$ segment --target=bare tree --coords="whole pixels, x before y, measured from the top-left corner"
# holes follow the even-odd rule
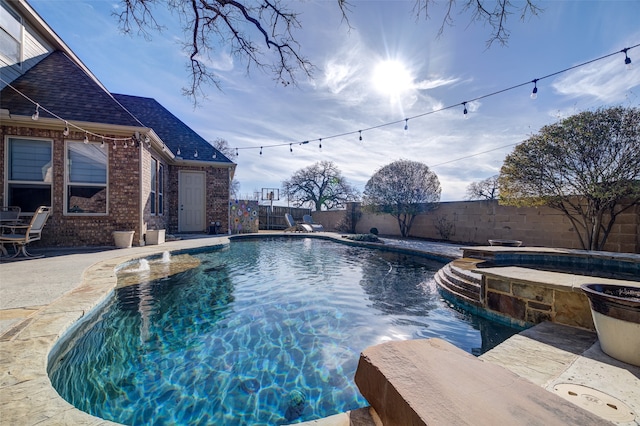
[[[419,162],[408,160],[398,160],[379,169],[366,184],[363,196],[363,209],[374,213],[385,214],[390,214],[396,217],[402,236],[407,237],[416,216],[420,213],[426,212],[435,208],[440,200],[441,188],[439,180],[435,173],[431,171],[427,165]]]
[[[546,205],[560,211],[568,218],[579,237],[583,248],[589,250],[602,250],[619,214],[640,204],[640,108],[613,107],[594,111],[586,111],[567,118],[556,124],[543,127],[538,134],[534,135],[515,148],[514,152],[506,157],[499,178],[501,204],[520,206],[533,206]]]
[[[466,200],[476,200],[480,199],[485,200],[494,200],[498,199],[499,193],[498,179],[499,175],[495,175],[481,181],[473,182],[468,185],[467,189]]]
[[[297,171],[293,174],[291,178],[282,183],[284,194],[298,206],[310,204],[314,207],[316,211],[320,211],[323,206],[328,209],[343,207],[348,201],[356,201],[359,196],[358,191],[348,183],[334,163],[330,161],[321,161]]]
[[[264,70],[273,75],[274,79],[284,85],[295,84],[299,73],[311,78],[315,66],[301,53],[301,48],[295,33],[302,28],[299,14],[288,7],[291,3],[281,0],[258,0],[254,1],[240,0],[120,0],[123,7],[121,12],[113,14],[118,18],[121,30],[126,33],[134,33],[149,38],[153,32],[161,31],[165,28],[156,19],[155,8],[165,7],[180,18],[185,35],[183,47],[187,55],[190,80],[182,92],[193,99],[194,103],[205,94],[203,85],[213,85],[220,90],[221,85],[218,74],[205,64],[213,52],[222,47],[227,48],[231,55],[245,62],[247,73],[253,67]],[[496,40],[505,45],[509,35],[506,24],[507,17],[516,11],[520,13],[521,19],[539,13],[540,9],[530,0],[515,3],[510,0],[465,0],[461,10],[474,10],[472,20],[489,25],[492,32],[488,44]],[[441,35],[445,26],[453,24],[453,11],[460,9],[455,0],[446,0],[447,8],[440,30]],[[437,0],[415,0],[414,11],[418,17],[422,16],[429,17],[429,7]],[[349,4],[346,0],[336,0],[344,21],[348,24]]]
[[[440,37],[444,32],[445,26],[452,26],[454,21],[453,14],[457,9],[470,12],[472,16],[470,21],[476,21],[489,26],[491,29],[491,34],[487,42],[487,47],[490,47],[496,41],[503,45],[507,44],[510,34],[507,25],[507,20],[509,16],[515,13],[520,14],[520,20],[524,21],[527,17],[536,16],[543,10],[534,4],[535,2],[531,0],[518,1],[504,0],[491,1],[481,0],[463,0],[461,7],[456,0],[445,0],[446,8],[438,34]],[[417,17],[423,16],[428,19],[432,4],[439,3],[435,0],[416,0],[414,6],[414,12]]]

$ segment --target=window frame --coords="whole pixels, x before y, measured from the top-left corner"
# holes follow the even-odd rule
[[[11,64],[11,66],[18,66],[21,70],[24,59],[24,39],[25,29],[24,20],[22,16],[7,2],[3,0],[0,0],[1,5],[0,6],[1,7],[6,9],[12,17],[16,18],[20,26],[20,30],[19,39],[17,39],[6,29],[0,26],[0,31],[2,31],[8,35],[11,39],[15,40],[18,44],[18,60],[16,63],[12,63],[14,58],[7,57],[4,53],[0,51],[0,56],[7,64]]]
[[[109,167],[109,151],[106,146],[102,147],[100,142],[90,142],[87,144],[80,140],[66,140],[64,147],[64,176],[63,199],[63,216],[108,216],[109,214]],[[85,182],[71,182],[70,172],[71,174],[69,159],[69,147],[74,144],[83,145],[92,145],[97,147],[101,150],[105,150],[106,156],[105,183]],[[105,191],[105,212],[77,212],[69,211],[69,187],[104,187]]]
[[[151,216],[164,216],[164,181],[165,167],[163,163],[155,158],[151,156],[150,177],[150,212]]]
[[[47,206],[51,207],[53,204],[54,187],[53,183],[54,177],[54,146],[53,139],[47,138],[6,135],[4,139],[5,146],[4,165],[4,187],[3,189],[5,194],[4,201],[6,205],[14,205],[13,200],[9,201],[10,187],[12,184],[19,185],[35,185],[49,188],[50,196],[49,201]],[[50,163],[51,177],[49,183],[44,179],[41,181],[23,180],[11,179],[11,175],[12,165],[10,159],[10,147],[13,141],[21,141],[19,140],[28,141],[48,142],[50,149]],[[35,209],[33,212],[23,209],[20,215],[35,213]]]

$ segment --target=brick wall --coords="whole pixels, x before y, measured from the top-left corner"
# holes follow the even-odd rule
[[[167,219],[168,228],[168,232],[175,233],[179,231],[178,205],[179,201],[178,193],[179,187],[179,170],[198,171],[205,172],[206,197],[205,200],[206,205],[205,217],[207,226],[211,221],[221,221],[220,231],[224,233],[228,232],[229,226],[229,168],[216,168],[200,166],[182,166],[173,165],[169,167],[168,180],[168,187],[164,194],[167,198],[168,208],[171,213]]]
[[[41,241],[34,244],[61,246],[113,245],[112,232],[116,230],[135,230],[134,242],[139,240],[140,232],[138,220],[139,202],[138,188],[139,170],[139,148],[133,147],[124,148],[121,141],[117,149],[113,149],[111,144],[107,144],[108,154],[108,215],[64,216],[63,211],[65,193],[64,182],[64,140],[83,140],[84,133],[72,131],[67,138],[62,135],[62,128],[54,130],[8,126],[0,126],[0,141],[0,187],[2,191],[0,195],[0,202],[5,204],[5,177],[6,173],[5,154],[7,136],[15,136],[45,138],[53,141],[53,154],[52,211],[43,232]],[[122,137],[122,135],[104,135],[112,137]],[[93,139],[89,139],[98,143],[102,139]]]
[[[442,202],[436,210],[416,217],[410,233],[412,237],[451,241],[460,243],[487,244],[489,239],[511,239],[523,241],[523,245],[582,249],[577,235],[567,217],[560,212],[546,207],[519,207],[500,206],[497,201],[464,201],[462,202]],[[636,206],[619,215],[605,246],[605,251],[632,253],[640,253],[640,206]],[[389,215],[363,214],[357,225],[357,232],[365,233],[375,226],[382,235],[400,236],[396,218]],[[313,212],[314,220],[324,225],[326,230],[334,230],[335,226],[344,215],[346,211],[332,211],[330,212]],[[444,239],[438,228],[444,226],[451,226],[451,235]]]

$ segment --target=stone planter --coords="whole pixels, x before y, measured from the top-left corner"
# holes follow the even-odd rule
[[[146,234],[145,239],[147,245],[154,245],[163,244],[165,241],[165,232],[164,228],[159,230],[147,230]]]
[[[610,356],[619,360],[633,365],[640,366],[640,287],[624,286],[601,284],[584,284],[580,286],[589,299],[594,322],[602,350]]]
[[[132,246],[132,242],[134,234],[134,231],[114,231],[113,234],[115,246],[119,248],[128,248]]]

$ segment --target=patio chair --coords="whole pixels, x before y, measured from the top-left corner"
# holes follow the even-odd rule
[[[311,215],[304,215],[303,218],[304,223],[310,226],[311,227],[313,232],[319,232],[324,231],[323,225],[315,223]]]
[[[285,229],[284,232],[312,232],[313,230],[310,225],[309,225],[302,223],[296,223],[290,213],[286,213],[285,215],[285,219],[289,227]]]
[[[50,213],[50,207],[40,206],[35,212],[29,224],[27,225],[2,225],[2,233],[0,233],[0,244],[13,244],[15,249],[15,254],[10,257],[14,258],[21,254],[26,258],[40,258],[44,255],[35,256],[28,252],[26,248],[27,244],[41,239],[41,233]],[[5,234],[4,230],[9,230],[9,233]]]

